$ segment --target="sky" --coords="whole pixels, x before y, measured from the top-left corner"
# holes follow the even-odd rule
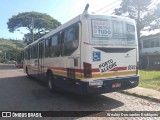
[[[8,19],[12,18],[13,15],[18,15],[19,13],[26,12],[31,12],[33,11],[42,13],[46,13],[52,17],[56,19],[63,24],[64,23],[76,16],[82,13],[84,9],[86,4],[89,3],[89,8],[88,12],[92,14],[94,13],[97,14],[110,14],[112,13],[114,9],[112,8],[118,7],[121,2],[121,0],[24,0],[0,0],[1,5],[0,8],[0,38],[13,39],[22,39],[24,34],[28,32],[30,32],[23,29],[20,29],[20,31],[15,31],[14,33],[10,33],[7,25]]]

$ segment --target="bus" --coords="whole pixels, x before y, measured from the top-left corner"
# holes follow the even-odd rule
[[[139,74],[138,70],[139,60],[138,42],[137,38],[136,25],[135,21],[129,18],[117,16],[107,15],[101,15],[89,14],[88,12],[84,12],[62,25],[30,44],[24,48],[24,70],[27,75],[43,80],[47,83],[50,90],[54,90],[59,89],[79,94],[99,94],[112,92],[132,88],[137,86],[139,82]]]

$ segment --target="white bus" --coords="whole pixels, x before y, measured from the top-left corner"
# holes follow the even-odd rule
[[[112,92],[132,88],[137,86],[139,82],[138,65],[139,65],[138,44],[136,28],[136,24],[134,20],[128,18],[116,16],[92,15],[85,13],[79,15],[66,23],[55,29],[41,38],[35,41],[24,48],[24,70],[28,76],[32,76],[45,81],[48,82],[48,87],[52,90],[57,88],[76,93],[85,94],[98,94]]]

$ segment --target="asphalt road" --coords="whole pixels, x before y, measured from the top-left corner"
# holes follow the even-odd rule
[[[110,93],[99,95],[82,96],[62,91],[60,92],[50,92],[48,89],[46,84],[36,79],[31,79],[27,78],[25,72],[24,74],[22,69],[18,69],[13,66],[0,66],[0,111],[160,111],[160,103],[154,102],[128,95],[117,92]],[[80,118],[78,119],[82,119],[84,118]]]

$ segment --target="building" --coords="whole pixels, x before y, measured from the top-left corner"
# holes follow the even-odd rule
[[[140,42],[140,68],[143,69],[156,70],[160,70],[160,33],[157,33],[157,34],[145,36],[141,37]]]

